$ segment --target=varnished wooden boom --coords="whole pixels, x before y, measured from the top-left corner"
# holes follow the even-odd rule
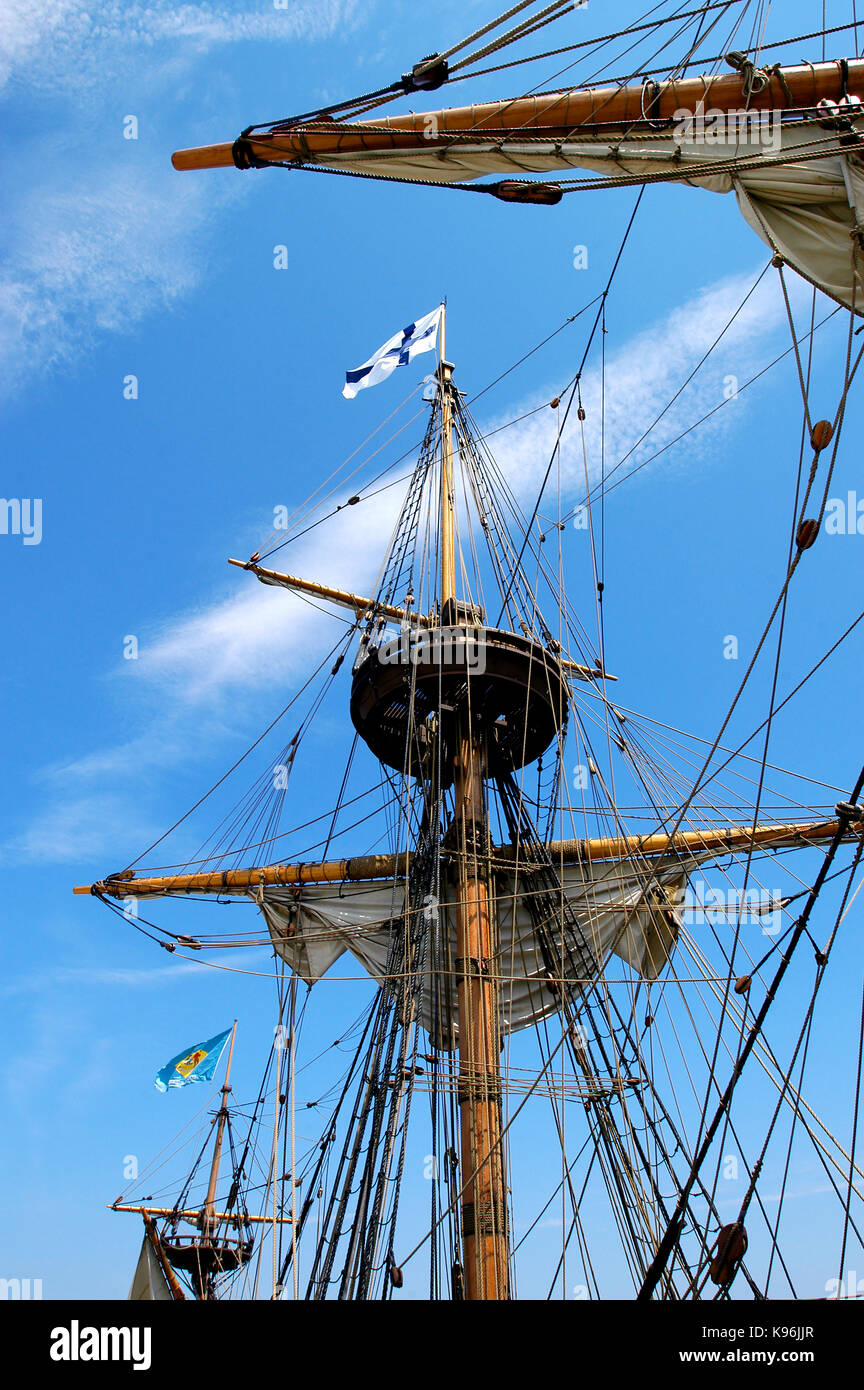
[[[627,126],[650,117],[652,121],[671,121],[679,111],[695,111],[700,105],[717,110],[812,109],[823,99],[838,101],[844,96],[843,69],[839,60],[783,68],[783,82],[776,72],[769,75],[765,88],[745,99],[741,75],[735,73],[668,81],[654,89],[640,85],[583,89],[564,94],[542,95],[361,122],[314,121],[277,135],[256,134],[248,146],[256,159],[311,162],[340,155],[400,149],[433,149],[447,145],[447,133],[475,132],[478,139],[539,134],[554,140],[572,137],[581,128],[596,126]],[[177,170],[188,170],[234,166],[232,142],[175,151],[171,160]],[[864,97],[864,59],[849,60],[846,94]]]
[[[253,890],[260,886],[357,882],[405,876],[410,868],[411,852],[396,855],[374,855],[321,863],[273,865],[220,872],[141,878],[113,878],[74,888],[74,894],[96,893],[119,898]],[[758,846],[808,845],[832,840],[839,827],[838,819],[828,821],[743,827],[736,827],[630,837],[606,837],[548,842],[547,850],[554,863],[568,864],[599,860],[621,860],[677,853],[723,852]],[[513,846],[503,846],[493,850],[493,857],[504,870],[515,863]],[[849,827],[849,838],[862,833]]]

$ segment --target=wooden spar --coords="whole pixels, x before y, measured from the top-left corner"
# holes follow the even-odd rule
[[[566,671],[570,671],[579,679],[586,682],[607,680],[617,682],[618,677],[604,670],[593,668],[577,662],[559,657],[559,663]]]
[[[262,583],[283,587],[316,596],[353,610],[359,618],[368,613],[397,620],[406,620],[405,608],[379,603],[375,600],[346,591],[265,568],[251,561],[245,562],[230,558],[228,564],[253,572]],[[433,619],[425,615],[409,613],[406,621],[423,625],[431,625]]]
[[[155,1207],[142,1205],[129,1205],[116,1203],[107,1208],[112,1211],[131,1212],[150,1216],[175,1218],[194,1224],[198,1223],[204,1213],[200,1210],[185,1209],[178,1211],[172,1208]],[[212,1216],[214,1221],[220,1223],[224,1221],[237,1228],[249,1224],[273,1224],[273,1216],[263,1216],[241,1215],[236,1212],[221,1212],[213,1211]],[[276,1218],[279,1224],[292,1224],[292,1217]]]
[[[155,1224],[148,1214],[144,1214],[143,1218],[146,1233],[169,1287],[173,1301],[186,1301],[186,1296],[167,1257],[159,1239]]]
[[[402,149],[431,151],[448,145],[447,134],[472,132],[491,141],[525,134],[563,140],[593,126],[611,127],[673,120],[680,111],[696,111],[701,103],[713,110],[813,109],[823,98],[839,102],[844,96],[844,70],[840,60],[782,67],[782,77],[775,71],[766,74],[766,86],[745,98],[742,76],[735,73],[666,81],[652,88],[641,85],[578,89],[565,94],[541,95],[360,122],[339,122],[323,119],[299,124],[280,134],[256,133],[245,146],[256,159],[307,163],[347,155]],[[178,171],[234,166],[232,142],[175,151],[171,160]],[[864,59],[849,59],[845,94],[864,97]]]
[[[436,616],[417,613],[336,588],[266,568],[252,561],[246,562],[229,558],[228,564],[252,572],[264,584],[291,589],[319,597],[350,609],[359,617],[368,614],[425,626],[435,626]],[[614,675],[559,656],[559,664],[583,681],[618,680]],[[455,585],[455,564],[452,553],[445,557],[449,572],[453,573]],[[452,460],[450,494],[452,507]]]
[[[323,598],[338,605],[349,608],[359,617],[367,613],[423,626],[434,626],[437,620],[435,616],[406,611],[403,607],[380,603],[375,600],[313,581],[307,580],[263,567],[252,561],[241,561],[229,557],[228,564],[252,572],[264,584],[279,587],[283,587]],[[559,656],[559,664],[583,681],[618,680],[614,675]],[[455,574],[452,554],[448,560],[448,568]],[[452,467],[451,463],[451,500],[452,496]]]
[[[116,897],[162,895],[166,893],[219,892],[273,885],[318,882],[362,881],[392,877],[398,869],[404,871],[410,863],[411,854],[379,855],[319,864],[275,865],[230,871],[143,878],[109,879],[93,885],[76,887],[72,891],[78,895],[95,891]]]
[[[118,898],[253,890],[261,886],[363,882],[405,876],[410,868],[411,852],[397,854],[373,855],[320,863],[282,864],[217,872],[140,878],[120,876],[73,888],[74,894],[96,894]],[[548,842],[546,848],[553,861],[567,864],[715,851],[719,854],[760,845],[771,847],[816,844],[831,840],[838,829],[838,820],[743,827],[730,826],[669,834],[578,839]],[[492,848],[491,856],[494,866],[505,871],[515,860],[511,845]],[[850,827],[849,838],[862,833]]]

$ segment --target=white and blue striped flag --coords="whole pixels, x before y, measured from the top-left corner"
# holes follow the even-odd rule
[[[346,382],[342,393],[345,398],[352,399],[360,389],[377,384],[385,379],[398,365],[407,365],[416,355],[435,349],[442,308],[440,304],[433,312],[419,319],[396,334],[374,353],[372,357],[360,367],[346,373]]]

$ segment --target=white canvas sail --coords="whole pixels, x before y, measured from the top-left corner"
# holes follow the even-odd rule
[[[277,951],[297,975],[311,984],[320,979],[347,951],[379,983],[386,978],[393,931],[404,930],[404,883],[360,885],[307,885],[298,891],[285,887],[266,887],[255,894]],[[663,971],[676,944],[686,877],[680,858],[659,861],[647,890],[645,869],[619,862],[564,867],[562,878],[564,894],[573,908],[599,973],[613,953],[628,964],[644,981],[654,980]],[[501,1035],[518,1031],[560,1010],[560,992],[553,987],[525,894],[531,890],[527,877],[508,874],[499,880],[495,897],[499,949],[494,965],[499,987],[498,1018]],[[432,965],[420,1002],[420,1022],[441,1046],[453,1047],[458,1036],[452,990],[433,983]],[[455,903],[447,901],[440,916],[433,900],[419,910],[432,913],[431,939],[442,922],[439,965],[445,979],[452,979],[457,948]]]
[[[318,165],[355,172],[444,183],[469,181],[490,175],[550,174],[581,170],[612,179],[621,176],[638,180],[674,176],[676,181],[720,193],[735,192],[741,213],[759,236],[797,271],[836,301],[864,313],[864,273],[859,238],[864,222],[864,165],[856,143],[842,145],[829,122],[805,121],[780,123],[778,112],[707,112],[696,120],[683,118],[666,131],[621,136],[577,134],[565,139],[507,137],[456,139],[449,143],[418,141],[417,147],[348,152],[315,158]],[[851,122],[864,135],[864,116]]]
[[[172,1293],[148,1235],[145,1235],[127,1301],[172,1301]]]

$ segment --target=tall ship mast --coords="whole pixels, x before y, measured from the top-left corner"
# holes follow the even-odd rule
[[[224,1296],[236,1274],[248,1264],[256,1249],[255,1230],[269,1218],[249,1213],[245,1196],[248,1141],[242,1146],[236,1145],[229,1102],[231,1069],[236,1033],[236,1021],[232,1030],[219,1108],[212,1117],[210,1134],[197,1154],[181,1191],[170,1206],[153,1204],[153,1198],[132,1205],[117,1198],[110,1210],[140,1214],[144,1224],[144,1240],[129,1295],[132,1301],[184,1301],[190,1296],[199,1301],[211,1301]],[[189,1195],[200,1171],[206,1177],[206,1194],[198,1209],[189,1203]],[[230,1180],[225,1202],[217,1201],[226,1148],[230,1163]]]
[[[313,678],[286,707],[297,728],[194,856],[168,866],[132,864],[80,888],[120,913],[131,902],[161,945],[180,956],[268,944],[278,979],[277,1041],[269,1062],[274,1138],[259,1214],[215,1203],[229,1082],[225,1077],[205,1205],[191,1212],[123,1200],[146,1219],[142,1280],[155,1258],[172,1298],[179,1269],[196,1299],[243,1287],[257,1220],[272,1243],[272,1298],[511,1300],[520,1296],[522,1259],[547,1296],[601,1297],[604,1282],[639,1299],[761,1298],[797,1292],[779,1218],[762,1190],[766,1167],[785,1184],[792,1153],[819,1165],[842,1250],[860,1239],[863,1173],[852,1144],[836,1136],[802,1085],[804,1041],[832,954],[842,948],[864,845],[863,770],[838,789],[769,762],[723,740],[672,729],[626,705],[608,664],[595,533],[603,492],[586,479],[584,511],[592,544],[594,636],[567,588],[561,536],[573,518],[561,499],[561,437],[568,426],[585,435],[582,366],[603,329],[611,278],[590,325],[581,368],[553,402],[555,442],[535,507],[523,508],[459,386],[445,304],[439,308],[437,364],[423,391],[428,424],[411,461],[374,592],[363,594],[268,564],[289,534],[230,564],[262,582],[342,616],[346,629]],[[393,116],[367,113],[401,94],[434,91],[452,78],[455,49],[424,59],[397,85],[330,109],[243,131],[236,141],[175,154],[178,170],[276,165],[479,190],[506,202],[550,205],[575,188],[677,181],[735,194],[782,282],[787,266],[828,296],[855,333],[862,308],[861,247],[864,60],[764,66],[744,52],[727,53],[732,74],[670,77]],[[788,562],[759,652],[820,530],[857,360],[850,349],[830,419],[817,419],[803,393],[802,449]],[[372,982],[322,1098],[302,1099],[301,1023],[330,982],[364,990],[357,973]],[[330,693],[353,733],[332,805],[312,820],[291,800],[292,779]],[[767,151],[756,121],[712,144],[688,141],[675,122],[708,122],[707,110],[779,113],[779,148]],[[242,905],[259,915],[260,929],[178,932],[173,902]],[[298,510],[294,533],[365,499],[344,481]],[[531,1245],[554,1211],[561,1245],[538,1276]],[[729,1160],[742,1175],[734,1211],[718,1189]],[[493,24],[459,46],[488,58]],[[534,32],[526,18],[502,36],[502,48]],[[593,179],[550,184],[551,173],[588,169]],[[696,891],[706,874],[725,887],[710,903]],[[834,919],[819,917],[826,893],[843,889]],[[180,1218],[197,1225],[191,1242],[175,1235]]]

